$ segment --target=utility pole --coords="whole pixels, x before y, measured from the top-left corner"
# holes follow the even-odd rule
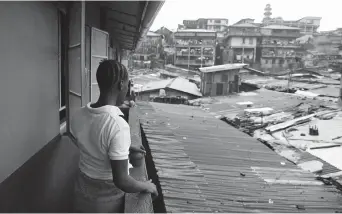
[[[188,72],[190,70],[189,65],[190,67],[190,41],[189,39],[188,48]]]
[[[340,77],[340,87],[339,100],[338,101],[341,108],[342,106],[342,63],[340,63],[339,67],[341,76]]]
[[[201,67],[202,69],[202,65],[203,55],[203,45],[201,48]]]
[[[244,48],[245,40],[244,39],[246,38],[243,38],[242,49],[242,63],[244,63]]]
[[[290,89],[291,75],[291,74],[293,70],[292,67],[289,72],[288,79],[288,88],[287,92],[289,93]]]

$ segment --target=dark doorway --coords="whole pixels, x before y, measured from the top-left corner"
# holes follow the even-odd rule
[[[216,91],[218,96],[223,95],[223,83],[217,83],[217,90]]]

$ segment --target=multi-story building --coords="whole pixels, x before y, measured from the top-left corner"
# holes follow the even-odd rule
[[[270,26],[262,27],[260,30],[262,38],[259,45],[261,54],[259,59],[257,56],[257,61],[260,62],[261,69],[266,70],[271,70],[275,71],[278,70],[287,69],[291,63],[295,63],[295,57],[300,57],[296,51],[301,47],[299,43],[296,39],[300,37],[300,28],[296,28],[292,27],[277,25],[268,25]]]
[[[140,46],[135,52],[133,55],[134,65],[136,67],[145,67],[150,65],[150,62],[151,58],[158,58],[160,53],[161,53],[162,47],[162,36],[163,35],[152,32],[148,32],[146,36],[144,38]]]
[[[183,25],[184,29],[201,29],[212,30],[217,32],[217,37],[219,38],[223,38],[228,29],[228,19],[220,18],[199,18],[201,19],[193,20],[185,20],[183,21]]]
[[[205,30],[201,29],[189,29],[185,30],[178,30],[175,34],[175,45],[176,49],[175,60],[175,65],[181,67],[192,69],[201,67],[212,66],[214,65],[215,53],[216,41],[217,33],[214,31]]]
[[[224,41],[226,49],[223,52],[223,64],[230,63],[254,63],[256,59],[256,51],[258,42],[261,36],[260,28],[251,23],[241,22],[241,19],[240,24],[235,24],[229,27],[229,30],[227,36]]]
[[[316,35],[313,40],[313,44],[318,52],[321,52],[327,54],[338,54],[339,52],[338,46],[342,45],[342,34],[337,33],[339,32],[334,32],[332,33],[331,33]]]
[[[300,33],[304,35],[312,35],[316,33],[320,25],[321,17],[314,17],[310,16],[304,17],[298,20],[288,21],[282,19],[281,17],[271,18],[272,13],[272,9],[270,5],[268,5],[270,4],[266,5],[263,22],[262,21],[263,26],[274,25],[281,25],[285,26],[292,27],[300,28]]]

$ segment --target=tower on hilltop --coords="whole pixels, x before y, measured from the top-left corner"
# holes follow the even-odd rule
[[[264,10],[265,11],[264,13],[264,17],[263,22],[266,22],[270,20],[271,19],[272,11],[271,13],[272,9],[270,4],[267,4]]]

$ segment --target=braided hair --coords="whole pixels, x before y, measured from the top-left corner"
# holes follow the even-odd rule
[[[105,93],[111,90],[113,86],[119,83],[123,80],[127,80],[128,76],[128,73],[126,67],[117,61],[115,60],[103,60],[100,64],[97,70],[96,77],[100,91],[100,92]]]

